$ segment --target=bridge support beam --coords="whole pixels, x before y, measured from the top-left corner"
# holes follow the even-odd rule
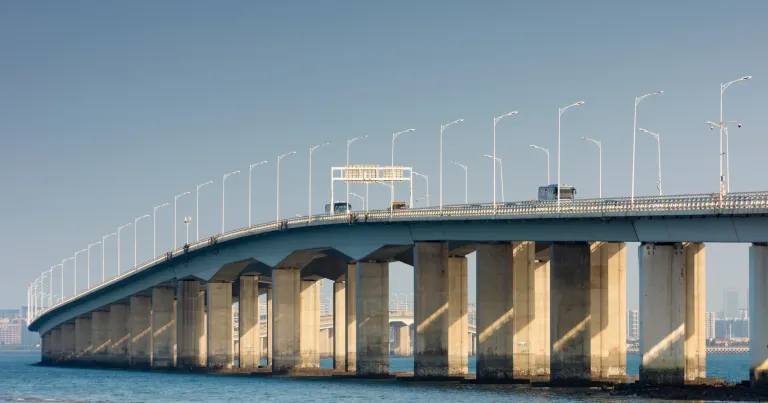
[[[151,317],[152,321],[152,368],[168,368],[175,367],[176,363],[176,310],[174,290],[172,287],[156,287],[152,289],[152,313]]]
[[[389,262],[358,262],[356,270],[356,286],[357,290],[356,313],[356,349],[356,373],[360,376],[374,376],[387,375],[389,371],[389,279]]]
[[[75,324],[71,322],[69,323],[64,323],[60,325],[61,331],[61,358],[59,358],[63,361],[71,361],[75,353]]]
[[[315,280],[301,280],[300,308],[300,318],[299,322],[300,334],[299,338],[300,352],[300,359],[299,368],[304,369],[314,369],[320,367],[320,282]]]
[[[403,324],[393,325],[394,331],[394,355],[397,357],[408,357],[412,355],[411,336],[411,327],[407,325]]]
[[[62,327],[58,326],[53,328],[50,332],[50,356],[49,358],[51,363],[59,361],[61,358],[61,328]]]
[[[239,281],[239,367],[243,368],[254,369],[260,366],[261,347],[259,319],[259,276],[240,276]]]
[[[205,324],[206,320],[204,294],[200,288],[200,282],[196,280],[179,280],[177,284],[176,330],[177,334],[177,368],[194,368],[205,367],[207,358],[204,347],[207,342]]]
[[[89,361],[96,365],[105,366],[109,364],[108,353],[108,348],[111,342],[109,338],[109,311],[95,311],[91,313],[91,338],[92,348]]]
[[[266,338],[267,351],[266,353],[267,361],[267,365],[271,367],[273,362],[273,332],[272,330],[274,325],[273,318],[273,290],[270,284],[266,291],[266,300],[267,304],[266,309],[267,309],[266,316],[266,329],[267,327]]]
[[[51,360],[51,330],[41,335],[41,363],[49,363]]]
[[[129,345],[130,337],[129,314],[129,305],[123,304],[112,304],[110,306],[108,335],[110,343],[108,347],[108,359],[111,366],[118,367],[127,367],[129,364]]]
[[[207,337],[207,366],[211,368],[231,368],[233,364],[233,324],[232,301],[232,282],[208,282],[206,295],[207,301],[206,329]]]
[[[768,305],[768,244],[755,244],[750,247],[749,254],[749,288],[750,340],[750,382],[753,387],[768,388],[768,313],[766,309]]]
[[[513,313],[512,318],[514,333],[512,341],[513,363],[513,379],[532,379],[538,376],[545,376],[549,374],[550,341],[549,261],[536,261],[536,244],[530,241],[512,242],[512,289]]]
[[[333,357],[333,368],[337,370],[345,370],[346,344],[346,284],[340,281],[335,281],[333,285],[333,323],[334,327],[333,340],[333,347],[332,351]]]
[[[272,312],[273,326],[271,330],[273,352],[272,357],[272,372],[282,372],[294,370],[300,366],[300,335],[300,303],[301,289],[300,268],[273,268],[272,273]]]
[[[595,242],[591,244],[590,267],[590,278],[591,344],[590,349],[591,355],[592,379],[604,379],[615,376],[626,376],[626,243]]]
[[[682,384],[687,380],[693,380],[706,377],[706,354],[704,321],[705,297],[705,254],[704,245],[700,243],[676,244],[655,244],[650,243],[639,246],[640,278],[640,351],[641,355],[640,382],[652,384]]]
[[[132,296],[130,299],[130,322],[131,332],[129,348],[130,354],[130,366],[136,368],[147,368],[151,367],[151,354],[152,350],[151,341],[151,302],[150,297],[144,296]]]
[[[591,381],[591,337],[590,314],[590,244],[583,242],[577,243],[553,243],[550,250],[551,284],[550,298],[551,302],[550,318],[551,344],[550,382],[559,383]]]
[[[89,314],[78,316],[75,320],[75,355],[76,361],[83,363],[87,362],[92,351],[92,344],[91,340],[92,324],[91,317],[85,315],[91,315]]]
[[[357,337],[356,334],[357,327],[356,323],[357,291],[357,264],[351,262],[347,267],[345,275],[345,317],[343,320],[345,324],[344,328],[346,346],[345,346],[344,369],[347,372],[356,372]]]

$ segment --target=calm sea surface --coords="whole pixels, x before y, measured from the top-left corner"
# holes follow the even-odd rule
[[[638,402],[642,399],[620,399],[587,390],[549,390],[537,388],[517,388],[510,386],[453,385],[363,380],[304,380],[214,375],[155,373],[120,370],[98,370],[33,366],[39,359],[40,353],[0,352],[0,402],[16,401],[21,402],[244,402],[248,401],[291,402],[362,402],[385,401],[431,402],[524,401],[541,402],[603,401],[607,402],[628,401]],[[709,376],[737,381],[748,377],[748,356],[710,356],[707,362]],[[412,371],[414,361],[410,358],[391,358],[390,371]],[[639,356],[628,356],[628,375],[638,375]],[[470,372],[474,372],[475,360],[473,356],[469,361]],[[331,367],[331,360],[322,360],[322,367]]]

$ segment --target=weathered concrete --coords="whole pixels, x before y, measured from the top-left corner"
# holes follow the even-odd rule
[[[538,376],[545,376],[549,374],[550,329],[549,324],[550,319],[549,300],[549,262],[537,261],[535,243],[529,241],[512,243],[512,255],[513,313],[512,322],[513,326],[512,351],[513,379],[531,379]]]
[[[177,284],[176,326],[177,358],[177,368],[197,368],[206,366],[205,356],[202,347],[207,342],[205,324],[205,304],[198,280],[179,280]]]
[[[61,347],[61,355],[60,359],[63,361],[71,361],[75,353],[75,325],[72,321],[68,323],[64,323],[60,325],[61,333],[60,331]]]
[[[686,381],[705,376],[705,365],[706,351],[704,347],[704,272],[705,268],[703,244],[643,244],[638,248],[640,267],[640,352],[642,356],[640,371],[640,382],[652,384],[682,384]]]
[[[550,296],[551,300],[551,348],[550,381],[554,383],[591,381],[591,350],[590,301],[590,244],[580,242],[578,243],[553,243],[550,250],[551,286]]]
[[[768,313],[766,309],[768,305],[768,245],[762,244],[755,244],[750,247],[749,254],[749,287],[750,339],[750,381],[753,387],[768,388]]]
[[[46,363],[51,362],[51,331],[49,331],[41,335],[41,362]]]
[[[401,323],[399,324],[394,324],[394,356],[399,357],[408,357],[412,355],[411,336],[411,330],[410,326]]]
[[[50,356],[49,358],[51,362],[55,362],[61,359],[61,330],[60,326],[58,326],[53,328],[50,332]]]
[[[320,282],[313,280],[303,280],[301,283],[300,306],[300,319],[299,323],[300,331],[299,343],[300,347],[300,357],[299,368],[304,369],[314,369],[320,367]]]
[[[92,348],[90,354],[89,361],[90,361],[97,365],[105,365],[109,364],[108,355],[108,348],[111,343],[109,336],[109,311],[95,311],[91,313],[91,340]]]
[[[231,368],[234,362],[233,351],[232,283],[228,281],[226,282],[209,282],[207,285],[206,324],[207,328],[207,366],[210,368]]]
[[[266,345],[267,343],[267,350],[266,354],[267,360],[267,365],[271,367],[273,362],[273,333],[272,331],[274,322],[273,321],[273,291],[270,285],[266,292],[267,310],[266,316],[267,338]]]
[[[152,289],[152,347],[153,351],[152,364],[153,368],[170,368],[176,366],[176,305],[174,291],[173,287],[157,287]]]
[[[345,298],[346,318],[345,335],[346,349],[344,369],[348,372],[356,372],[357,336],[357,317],[356,313],[357,301],[357,264],[348,264],[345,275]]]
[[[260,363],[260,337],[259,314],[259,276],[240,276],[239,287],[239,367],[253,369],[258,367]]]
[[[92,324],[90,314],[78,316],[75,320],[75,360],[84,363],[90,359],[90,354],[92,350],[91,334],[92,328]]]
[[[151,341],[151,304],[150,297],[142,296],[132,296],[130,299],[130,331],[131,333],[129,346],[130,362],[130,367],[141,368],[147,368],[151,367],[151,354],[152,350]]]
[[[591,244],[590,266],[591,270],[590,278],[591,330],[591,371],[593,379],[603,379],[616,376],[626,376],[626,244],[621,243],[596,242]]]
[[[389,264],[385,262],[358,262],[356,270],[356,291],[357,295],[356,310],[356,352],[356,373],[363,376],[380,375],[386,375],[389,371],[389,313],[388,309],[389,295]]]
[[[448,263],[448,375],[455,376],[468,374],[468,346],[469,342],[468,335],[468,296],[467,273],[467,258],[462,256],[449,256]]]
[[[345,370],[346,344],[346,284],[340,281],[336,281],[333,285],[333,319],[334,323],[333,346],[333,368],[337,370]]]
[[[117,367],[127,367],[130,363],[129,355],[130,327],[129,305],[125,304],[110,304],[109,323],[109,327],[108,331],[110,343],[108,347],[109,365]]]
[[[272,368],[274,372],[290,371],[300,367],[300,315],[300,299],[301,291],[300,268],[273,268],[272,273],[273,320],[272,337]]]

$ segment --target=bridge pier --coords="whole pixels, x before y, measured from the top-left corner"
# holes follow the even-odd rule
[[[686,381],[706,377],[706,351],[704,327],[705,292],[705,254],[704,245],[700,243],[677,244],[659,244],[647,243],[639,246],[640,278],[640,352],[642,356],[640,371],[640,382],[652,384],[682,384]]]
[[[333,357],[333,368],[337,370],[345,370],[346,344],[346,323],[347,319],[346,312],[346,283],[337,280],[333,284],[333,323],[334,327],[333,340],[333,347],[332,351]]]
[[[72,361],[75,353],[75,324],[72,322],[61,324],[61,361]]]
[[[90,314],[86,314],[77,317],[75,320],[75,361],[82,363],[87,362],[91,353],[92,349],[91,335],[92,329],[92,323]]]
[[[152,326],[152,368],[171,368],[176,366],[176,310],[174,290],[172,287],[156,287],[152,289],[152,298],[151,302],[152,312],[151,318]]]
[[[41,335],[41,363],[49,363],[51,359],[51,330]]]
[[[206,301],[206,322],[207,344],[207,366],[211,368],[231,368],[233,364],[233,338],[232,293],[232,283],[227,281],[225,282],[210,282],[207,284]]]
[[[591,344],[590,348],[591,356],[591,373],[592,379],[604,379],[615,376],[626,376],[626,243],[596,242],[591,244],[590,267],[590,278]]]
[[[177,287],[176,329],[177,335],[177,368],[194,368],[205,367],[207,358],[204,347],[207,342],[206,333],[206,323],[204,294],[200,288],[200,282],[196,280],[178,280]]]
[[[129,341],[130,337],[129,314],[129,305],[123,304],[111,304],[110,306],[108,335],[110,342],[107,353],[109,362],[111,366],[120,367],[126,367],[130,364],[129,355]]]
[[[109,311],[93,311],[91,314],[91,340],[92,348],[89,361],[96,365],[105,366],[109,364],[108,353],[108,347],[110,343],[109,334]]]
[[[301,289],[300,268],[281,268],[275,267],[272,271],[272,293],[273,301],[272,312],[272,347],[273,355],[272,368],[273,372],[291,371],[299,367],[300,363],[300,301]]]
[[[261,347],[259,319],[259,276],[246,276],[244,275],[239,277],[239,367],[244,368],[255,369],[260,365]]]
[[[545,376],[549,374],[550,356],[550,318],[549,261],[548,250],[544,249],[545,260],[539,262],[536,257],[536,243],[530,241],[512,242],[512,287],[513,315],[512,319],[513,327],[512,349],[513,357],[512,366],[514,379],[532,379],[538,376]]]
[[[768,313],[766,309],[768,305],[768,244],[753,244],[749,251],[749,293],[750,335],[750,382],[753,387],[768,388]]]
[[[389,262],[358,262],[356,270],[356,325],[356,374],[363,376],[373,376],[388,375],[389,367]]]
[[[408,357],[412,355],[411,338],[411,330],[410,326],[404,324],[394,325],[394,355],[397,357]]]
[[[50,353],[49,362],[54,363],[61,359],[61,326],[55,326],[50,332]]]
[[[152,350],[151,341],[151,302],[149,297],[135,295],[130,298],[130,322],[131,332],[129,345],[130,363],[131,367],[138,368],[147,368],[151,367],[151,354]]]
[[[267,365],[271,367],[273,362],[273,328],[274,324],[273,319],[273,290],[271,284],[266,290],[266,300],[267,304],[266,309],[267,309],[266,316],[266,325],[267,329],[266,336],[267,351],[266,353],[267,361]]]
[[[345,346],[344,369],[347,372],[356,372],[357,337],[356,310],[357,302],[357,263],[348,263],[345,275],[345,324],[344,329],[346,346]]]
[[[299,338],[300,356],[299,368],[304,369],[314,369],[320,367],[320,282],[315,280],[301,280],[300,306],[299,329],[300,334]]]

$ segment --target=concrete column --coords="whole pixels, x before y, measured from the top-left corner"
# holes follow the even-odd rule
[[[157,287],[152,289],[152,347],[153,351],[152,364],[153,368],[170,368],[176,366],[176,311],[174,289],[171,287]]]
[[[768,388],[768,313],[766,309],[768,305],[768,244],[753,244],[749,251],[749,286],[750,342],[750,382],[753,387]]]
[[[412,355],[411,346],[411,329],[408,325],[400,324],[395,326],[394,327],[395,334],[394,343],[394,355],[397,357],[408,357]]]
[[[75,319],[75,356],[76,360],[83,363],[87,361],[92,350],[91,334],[92,328],[92,324],[90,316],[81,315]]]
[[[56,327],[51,330],[50,335],[50,358],[51,362],[57,362],[61,357],[61,327]]]
[[[266,315],[266,328],[267,330],[266,335],[267,353],[266,351],[267,363],[268,366],[272,366],[273,360],[273,335],[272,331],[274,323],[273,320],[273,292],[271,286],[266,291],[267,312]]]
[[[500,381],[513,379],[513,337],[514,333],[513,318],[513,245],[508,243],[501,244],[478,244],[476,248],[476,265],[477,281],[476,285],[477,311],[476,316],[477,352],[476,366],[477,379],[483,381]]]
[[[320,282],[314,280],[308,281],[304,279],[301,283],[300,306],[300,322],[299,320],[300,332],[299,342],[300,348],[300,361],[299,368],[320,368]]]
[[[129,357],[130,325],[129,314],[129,305],[125,304],[112,304],[110,306],[108,335],[110,342],[108,349],[109,362],[111,366],[122,367],[126,367],[130,364]]]
[[[533,241],[512,242],[512,274],[513,328],[512,349],[513,379],[528,379],[549,374],[549,334],[550,330],[549,325],[550,316],[549,303],[549,261],[541,262],[536,259],[536,246]]]
[[[703,244],[653,244],[649,243],[639,246],[640,278],[640,352],[642,356],[640,371],[640,381],[652,384],[682,384],[686,381],[705,376],[706,367],[705,362],[704,305],[705,301],[704,284],[705,258]]]
[[[89,359],[93,364],[104,366],[109,364],[108,355],[108,348],[111,343],[109,336],[109,311],[94,311],[91,315],[91,340],[92,348]]]
[[[258,368],[260,364],[261,350],[259,316],[259,276],[240,276],[239,295],[239,367],[253,369]]]
[[[233,332],[232,309],[232,282],[209,282],[207,285],[207,325],[207,366],[213,368],[231,368],[233,364]]]
[[[272,366],[273,372],[292,371],[300,366],[301,347],[300,342],[301,309],[300,299],[302,287],[299,268],[273,268],[272,273],[273,320],[272,337],[273,359]]]
[[[61,331],[60,335],[61,341],[61,361],[71,361],[75,353],[75,324],[70,322],[71,323],[63,323],[60,327]]]
[[[41,363],[50,363],[51,352],[50,348],[51,344],[51,330],[41,335]]]
[[[357,264],[348,264],[345,277],[345,296],[346,304],[345,335],[346,349],[344,369],[348,372],[356,372],[357,342],[357,324],[356,320],[357,316]]]
[[[150,297],[142,296],[132,296],[130,299],[130,331],[131,333],[129,346],[130,362],[131,367],[140,368],[147,368],[151,367],[152,340],[151,335],[151,302]]]
[[[467,272],[467,257],[448,257],[448,300],[449,304],[448,315],[448,375],[457,376],[468,374],[468,356],[469,352],[468,325],[468,295]]]
[[[358,262],[356,270],[356,286],[357,290],[356,315],[356,349],[356,371],[358,375],[368,376],[373,375],[387,375],[389,371],[389,279],[389,264],[385,262]]]
[[[337,280],[333,285],[333,319],[334,323],[333,344],[333,367],[337,370],[345,370],[346,342],[346,284]]]
[[[591,246],[590,264],[591,344],[591,374],[593,379],[603,379],[615,376],[626,376],[626,243],[594,242]]]
[[[591,381],[591,349],[590,304],[590,244],[580,242],[578,243],[553,243],[550,252],[551,283],[550,304],[551,348],[550,381],[554,383]]]
[[[177,361],[177,368],[195,368],[204,367],[206,363],[201,357],[203,353],[201,344],[206,343],[205,332],[205,317],[204,302],[198,280],[181,280],[177,282],[176,323]]]

